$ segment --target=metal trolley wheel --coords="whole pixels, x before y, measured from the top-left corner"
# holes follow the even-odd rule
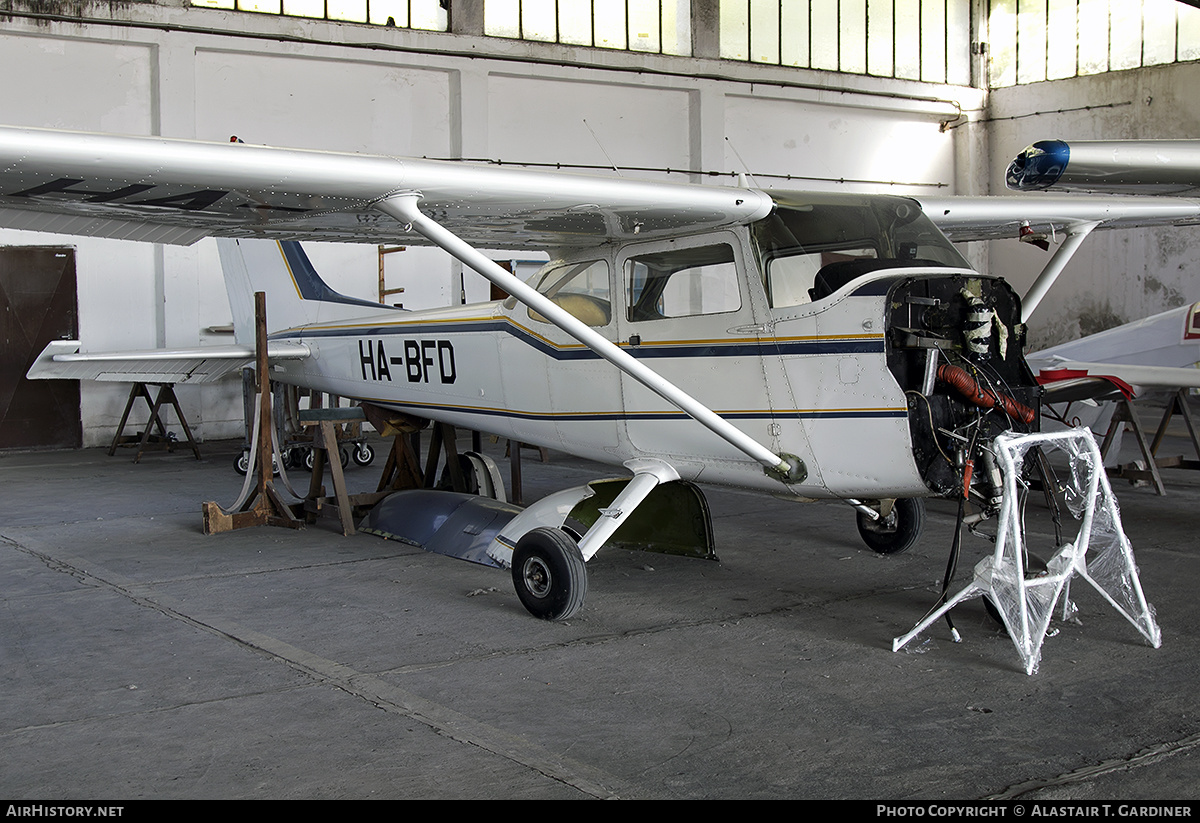
[[[304,465],[307,470],[312,471],[315,465],[315,449],[308,449],[303,459]],[[350,453],[346,448],[342,447],[338,449],[340,462],[343,469],[347,466],[350,460]]]
[[[352,452],[352,458],[355,464],[361,466],[365,466],[370,465],[374,458],[375,454],[373,448],[368,444],[364,442],[359,444]]]

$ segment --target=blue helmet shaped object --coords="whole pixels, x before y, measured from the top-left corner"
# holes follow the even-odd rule
[[[1022,191],[1043,190],[1050,188],[1059,180],[1066,169],[1070,156],[1070,149],[1067,143],[1059,140],[1037,141],[1017,155],[1006,171],[1006,184],[1009,189]]]

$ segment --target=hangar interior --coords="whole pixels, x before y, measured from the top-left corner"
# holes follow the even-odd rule
[[[1120,486],[1121,511],[1162,627],[1162,648],[1150,648],[1114,609],[1078,585],[1081,614],[1054,621],[1043,670],[1029,677],[978,599],[959,611],[960,639],[938,626],[900,652],[891,640],[939,602],[947,550],[963,531],[952,500],[931,501],[922,541],[897,556],[865,550],[847,505],[810,506],[720,485],[707,494],[719,560],[605,550],[588,563],[590,605],[567,621],[532,620],[499,569],[449,560],[396,540],[346,538],[325,527],[201,533],[198,502],[234,496],[230,462],[242,451],[243,389],[237,379],[177,389],[207,458],[115,459],[92,447],[108,445],[127,399],[128,384],[83,381],[29,413],[0,419],[0,436],[43,416],[58,440],[0,442],[0,655],[2,675],[0,794],[12,798],[886,798],[922,801],[903,813],[948,817],[1028,800],[1036,815],[1104,816],[1095,805],[1063,811],[1052,803],[1116,797],[1118,816],[1194,816],[1194,806],[1153,803],[1195,795],[1198,752],[1195,563],[1196,472],[1179,472],[1166,496]],[[1195,138],[1200,130],[1200,3],[1171,0],[0,0],[0,119],[7,125],[450,160],[641,179],[906,195],[1004,194],[1006,162],[1035,139]],[[16,338],[50,329],[98,351],[193,347],[229,343],[231,317],[214,240],[179,246],[0,229],[0,297],[7,326],[0,401],[15,409],[27,358]],[[1030,321],[1028,349],[1039,349],[1200,299],[1196,227],[1100,232],[1088,239]],[[320,274],[346,294],[422,308],[486,300],[490,284],[436,249],[306,243]],[[960,250],[980,272],[1006,277],[1021,294],[1045,264],[1046,252],[1012,239],[968,244]],[[525,476],[526,501],[614,474],[614,468],[557,452]],[[545,255],[489,254],[531,272]],[[374,487],[375,472],[350,472],[350,486]],[[826,453],[863,446],[830,437]],[[983,808],[929,804],[971,797]],[[987,556],[994,535],[965,551]],[[1189,444],[1174,426],[1167,448]]]
[[[1195,135],[1200,103],[1191,91],[1200,50],[1200,10],[1173,0],[645,0],[344,0],[222,0],[52,3],[8,0],[0,30],[0,67],[11,81],[3,93],[4,121],[11,125],[224,141],[234,135],[250,143],[400,156],[464,159],[639,177],[732,182],[743,172],[761,187],[929,194],[1002,194],[1005,161],[1037,138],[1171,138]],[[77,325],[84,346],[99,351],[224,343],[230,317],[212,241],[184,247],[6,231],[0,237],[4,246],[62,247],[73,252]],[[1192,274],[1200,254],[1181,229],[1093,236],[1043,303],[1030,328],[1031,350],[1200,299]],[[388,288],[402,288],[405,307],[418,308],[487,299],[487,283],[438,251],[413,249],[386,258]],[[240,387],[235,382],[178,390],[199,439],[233,438],[242,431]],[[374,246],[313,246],[308,251],[334,287],[354,296],[375,297],[381,257]],[[107,443],[125,405],[125,387],[86,382],[81,387],[78,444]],[[967,251],[981,271],[1002,274],[1022,291],[1043,264],[1042,252],[1022,244],[995,241]]]

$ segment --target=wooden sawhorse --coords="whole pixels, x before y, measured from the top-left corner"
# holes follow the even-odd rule
[[[151,384],[159,387],[157,398],[152,398],[146,383],[133,383],[125,409],[115,435],[108,451],[108,456],[113,456],[118,446],[138,443],[138,450],[133,462],[138,463],[146,448],[157,449],[165,448],[169,452],[173,452],[176,442],[168,434],[161,417],[164,404],[174,408],[187,439],[187,443],[197,460],[202,460],[198,446],[191,432],[171,383],[157,383]],[[122,435],[134,403],[139,397],[145,400],[150,412],[144,431],[137,435]]]

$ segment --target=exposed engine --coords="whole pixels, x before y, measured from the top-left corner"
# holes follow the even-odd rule
[[[888,366],[906,393],[915,462],[929,488],[938,495],[969,497],[986,512],[994,511],[1002,496],[1000,474],[988,445],[1002,431],[1029,432],[1039,430],[1039,389],[1023,356],[1026,328],[1020,319],[1020,300],[1005,281],[981,276],[916,276],[899,281],[889,292]]]

